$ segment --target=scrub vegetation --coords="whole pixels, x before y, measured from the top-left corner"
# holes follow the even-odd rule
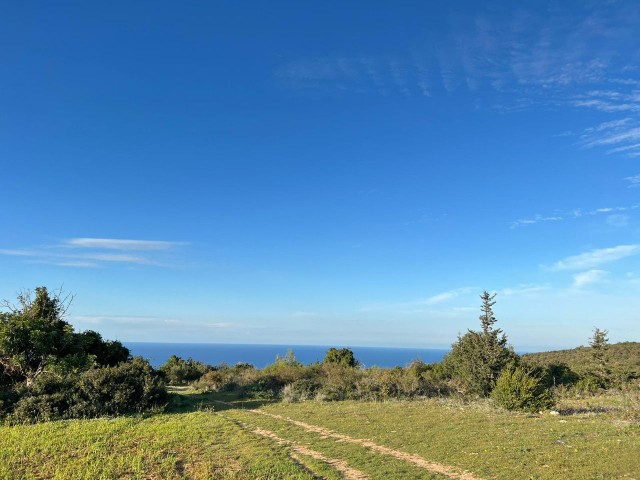
[[[173,356],[157,370],[142,358],[131,358],[123,344],[103,340],[97,332],[75,333],[64,317],[70,301],[39,287],[33,296],[21,293],[15,306],[6,302],[0,323],[0,478],[241,478],[279,479],[284,478],[458,478],[468,480],[483,478],[637,478],[640,467],[640,343],[609,344],[606,331],[595,328],[587,348],[517,356],[494,317],[495,296],[485,292],[481,297],[480,329],[460,335],[441,364],[427,364],[417,360],[402,368],[363,368],[349,349],[330,349],[322,362],[304,366],[291,351],[262,370],[249,364],[213,365]]]

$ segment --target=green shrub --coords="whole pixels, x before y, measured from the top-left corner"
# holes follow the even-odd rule
[[[321,385],[312,380],[302,379],[289,384],[285,385],[281,393],[282,400],[286,402],[296,402],[309,400],[314,398],[320,386]]]
[[[323,363],[328,364],[330,363],[340,365],[346,367],[355,367],[359,366],[359,362],[355,358],[353,351],[347,348],[337,349],[332,347],[327,351],[323,360]]]
[[[581,377],[576,383],[575,386],[576,391],[580,393],[593,394],[605,389],[607,385],[601,376],[589,372]]]
[[[194,360],[191,357],[186,360],[175,355],[172,355],[159,369],[166,377],[169,384],[174,385],[185,385],[198,380],[205,374],[213,369],[213,367],[202,362]]]
[[[52,375],[39,376],[35,382],[27,388],[23,385],[19,400],[15,403],[9,416],[10,421],[16,423],[27,423],[60,419],[83,418],[153,411],[163,408],[167,400],[165,384],[160,376],[143,358],[137,357],[128,362],[124,362],[114,367],[102,367],[63,377]]]
[[[148,362],[140,357],[135,357],[132,361],[123,363],[116,366],[93,369],[83,373],[77,385],[75,398],[69,413],[69,417],[91,417],[157,410],[163,407],[167,400],[166,387],[164,381]]]
[[[519,410],[533,412],[541,411],[551,408],[554,404],[553,398],[550,392],[544,385],[541,379],[524,367],[518,367],[510,366],[503,370],[496,383],[491,395],[494,401],[502,407],[508,410]]]

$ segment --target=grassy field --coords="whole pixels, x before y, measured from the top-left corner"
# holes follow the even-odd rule
[[[620,395],[565,401],[564,408],[570,415],[528,415],[503,412],[481,402],[469,404],[447,400],[376,403],[356,402],[253,403],[213,394],[198,395],[187,391],[177,395],[171,413],[142,417],[54,422],[29,426],[0,427],[0,479],[36,478],[85,479],[104,478],[159,479],[169,478],[308,479],[316,478],[391,479],[421,478],[430,479],[458,478],[466,480],[481,479],[640,479],[640,425],[626,415],[627,400]]]

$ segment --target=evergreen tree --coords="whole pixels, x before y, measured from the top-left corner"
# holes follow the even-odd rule
[[[509,364],[517,360],[517,356],[507,344],[507,338],[501,329],[492,328],[496,321],[493,309],[495,296],[485,291],[480,297],[482,301],[480,318],[482,330],[478,331],[469,330],[465,335],[459,336],[457,341],[452,345],[452,349],[445,359],[444,364],[452,373],[452,377],[459,382],[464,392],[485,396],[489,395],[502,370]]]
[[[600,330],[599,328],[595,327],[589,343],[591,347],[593,361],[594,365],[595,373],[603,387],[607,386],[610,380],[611,374],[608,364],[607,352],[609,347],[607,330]]]

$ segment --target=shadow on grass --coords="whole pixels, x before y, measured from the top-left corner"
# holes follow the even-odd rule
[[[269,399],[256,399],[244,398],[235,392],[199,392],[183,387],[169,387],[169,395],[170,401],[166,411],[168,413],[185,413],[189,412],[210,410],[221,411],[233,409],[252,409],[277,402],[277,400]]]

